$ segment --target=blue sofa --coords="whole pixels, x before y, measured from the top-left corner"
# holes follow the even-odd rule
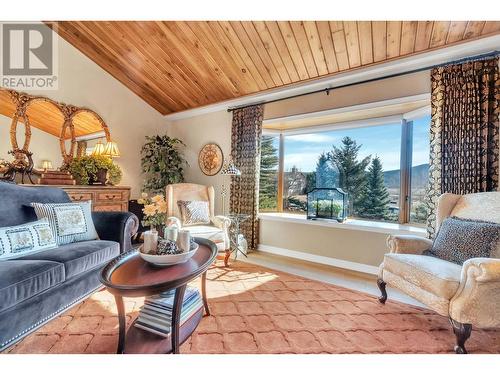
[[[19,258],[0,261],[0,352],[101,288],[99,277],[100,270],[112,259],[121,253],[131,249],[131,238],[136,232],[139,224],[136,215],[126,212],[93,212],[92,217],[100,239],[69,244],[46,250]],[[62,189],[38,186],[20,186],[0,181],[0,227],[13,226],[36,220],[36,216],[30,202],[52,203],[61,203],[70,202],[69,197]]]

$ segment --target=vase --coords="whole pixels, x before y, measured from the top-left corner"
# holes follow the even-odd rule
[[[102,185],[106,185],[107,177],[107,169],[99,169],[97,173],[97,182]]]
[[[93,174],[89,174],[89,185],[104,185],[106,184],[107,176],[107,169],[99,169],[96,174],[94,178],[94,176]]]
[[[166,225],[162,224],[152,227],[151,229],[156,231],[157,232],[159,237],[164,238],[165,238],[165,231]]]

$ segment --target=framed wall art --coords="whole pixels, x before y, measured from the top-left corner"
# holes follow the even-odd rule
[[[205,175],[209,176],[213,176],[217,174],[221,170],[223,163],[224,159],[222,151],[219,145],[215,143],[208,143],[202,147],[199,153],[198,161],[200,169]]]

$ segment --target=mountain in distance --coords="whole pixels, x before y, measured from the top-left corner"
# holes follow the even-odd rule
[[[412,167],[412,186],[415,188],[426,188],[428,180],[429,164],[423,164]],[[387,188],[400,188],[400,169],[396,170],[384,171],[384,182]]]

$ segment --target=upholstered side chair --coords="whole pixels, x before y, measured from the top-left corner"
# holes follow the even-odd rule
[[[427,306],[439,314],[449,318],[456,340],[455,353],[466,354],[465,342],[471,336],[472,326],[483,328],[500,327],[500,249],[498,245],[491,258],[470,258],[461,265],[421,254],[432,247],[433,242],[429,239],[408,235],[390,235],[387,241],[390,252],[385,255],[379,271],[378,285],[382,294],[378,301],[384,304],[387,298],[386,284],[399,289]],[[446,193],[440,196],[437,209],[436,231],[445,218],[449,216],[500,223],[500,192],[475,193],[477,194],[458,195]]]
[[[175,224],[179,229],[188,230],[192,236],[205,238],[214,242],[219,251],[225,251],[225,262],[226,266],[230,253],[229,227],[231,223],[230,219],[224,216],[214,214],[214,187],[190,183],[167,184],[166,191],[167,213],[168,217],[167,221],[167,225]],[[201,225],[195,225],[183,226],[181,214],[177,201],[204,201],[208,202],[210,223]]]

